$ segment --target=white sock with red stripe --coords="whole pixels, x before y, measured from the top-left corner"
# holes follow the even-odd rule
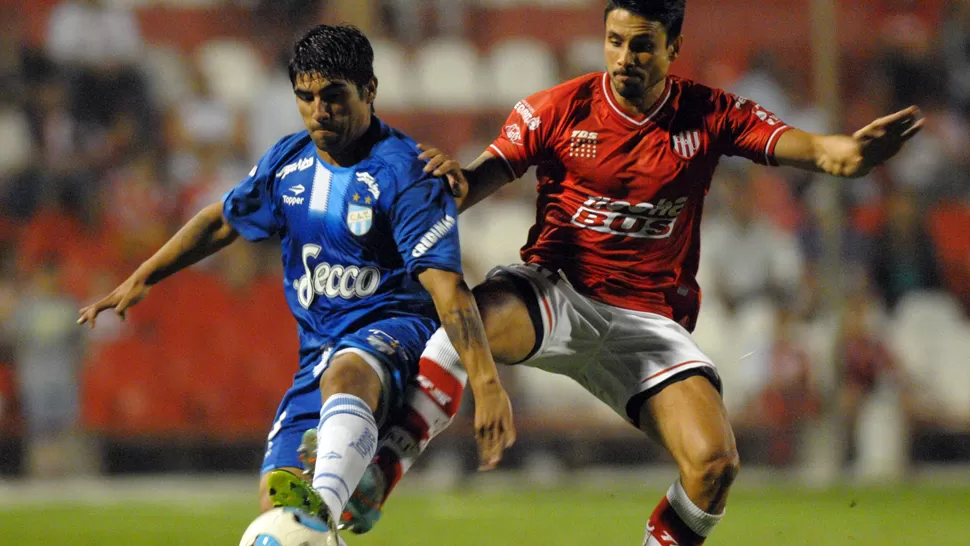
[[[712,530],[723,519],[723,514],[711,514],[704,511],[693,503],[678,480],[672,485],[651,516],[646,528],[646,536],[644,540],[644,546],[698,546],[702,545]]]
[[[385,499],[426,447],[431,439],[447,428],[458,411],[467,379],[467,375],[444,329],[439,328],[429,340],[421,356],[419,375],[408,388],[405,403],[405,416],[400,423],[389,428],[377,450],[376,461],[384,474],[386,486]]]

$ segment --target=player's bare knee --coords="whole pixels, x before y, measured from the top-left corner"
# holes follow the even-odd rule
[[[731,451],[720,456],[709,464],[707,470],[707,477],[718,489],[725,490],[731,487],[740,471],[740,459],[737,451]]]
[[[473,290],[492,353],[497,361],[505,363],[517,363],[526,357],[532,349],[535,343],[531,319],[526,305],[519,296],[513,283],[507,279],[500,277],[493,277]]]
[[[486,304],[483,311],[481,310],[483,306],[479,305],[485,332],[490,344],[494,343],[501,344],[509,328],[510,313],[508,309],[500,306]]]
[[[735,449],[711,449],[699,454],[682,470],[682,478],[693,485],[698,489],[713,491],[725,491],[732,485],[740,470],[740,457]]]
[[[514,293],[514,288],[509,281],[500,277],[493,277],[472,289],[480,313],[487,330],[490,321],[493,329],[501,324],[502,315],[507,313],[509,296]]]
[[[355,355],[346,355],[352,358],[337,357],[322,375],[320,379],[321,396],[325,399],[334,394],[349,394],[361,398],[373,411],[376,407],[380,398],[381,388],[380,378],[367,362]]]

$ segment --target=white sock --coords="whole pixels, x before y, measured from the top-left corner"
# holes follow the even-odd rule
[[[328,398],[321,410],[318,432],[317,458],[312,485],[321,495],[335,519],[339,519],[345,505],[356,488],[367,466],[375,454],[377,444],[378,430],[372,411],[362,399],[348,394],[335,394]]]
[[[678,478],[669,489],[666,496],[670,505],[683,522],[696,534],[703,537],[707,537],[718,523],[722,520],[724,513],[714,514],[707,513],[691,501]]]

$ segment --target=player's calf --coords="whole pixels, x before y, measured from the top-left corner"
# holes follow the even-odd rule
[[[432,439],[449,425],[458,411],[467,379],[467,375],[444,331],[440,328],[430,339],[421,357],[419,375],[407,390],[403,416],[385,432],[375,457],[348,504],[342,518],[351,530],[358,533],[368,532],[380,518],[385,501],[404,474],[417,459]]]
[[[654,433],[675,459],[680,471],[680,476],[651,514],[646,531],[645,546],[700,546],[723,517],[728,491],[739,471],[739,460],[732,430],[718,392],[707,378],[696,375],[668,385],[645,402],[639,414],[641,428]]]
[[[378,429],[374,413],[382,392],[382,365],[373,355],[349,348],[334,355],[320,378],[320,390],[323,401],[316,434],[304,434],[303,443],[311,436],[316,440],[315,455],[308,453],[305,444],[299,452],[302,464],[312,467],[312,485],[303,480],[301,474],[277,470],[270,473],[268,481],[269,495],[275,506],[295,506],[326,518],[329,525],[338,519],[375,453],[378,440]]]

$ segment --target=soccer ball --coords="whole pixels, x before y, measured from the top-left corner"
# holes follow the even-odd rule
[[[295,508],[275,508],[262,514],[253,521],[246,530],[238,546],[347,546],[341,538],[336,543],[331,539],[326,523],[322,520],[303,511]]]

